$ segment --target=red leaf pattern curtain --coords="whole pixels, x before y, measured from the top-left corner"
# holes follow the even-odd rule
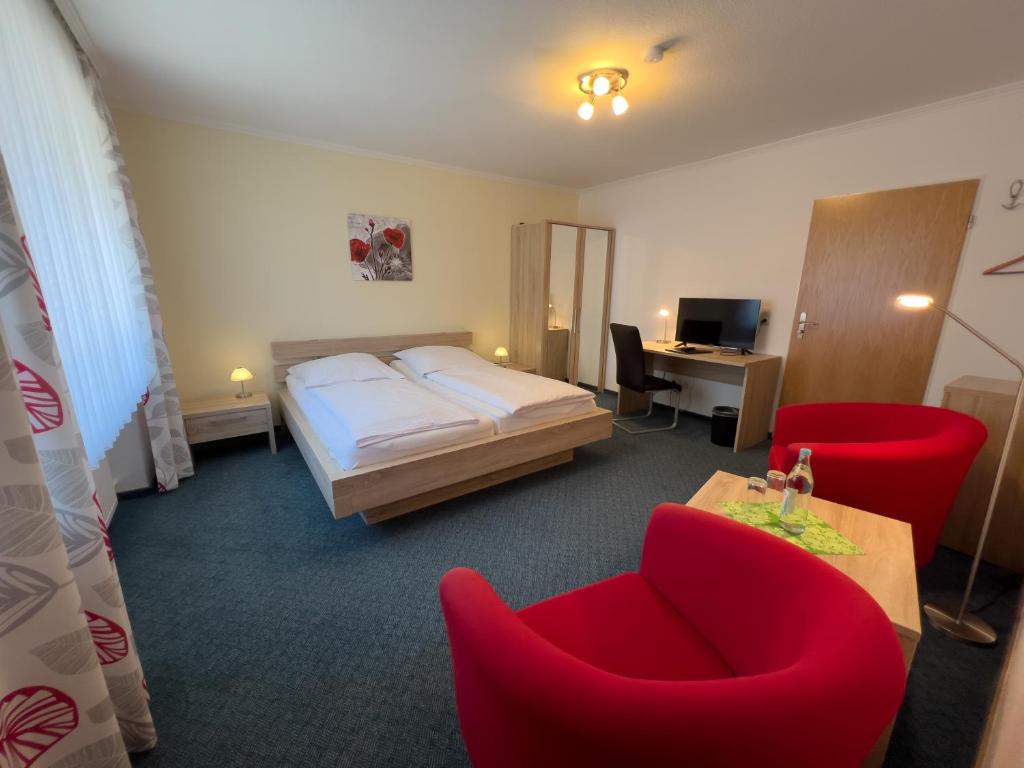
[[[138,213],[114,124],[102,92],[100,80],[88,58],[68,29],[68,35],[74,43],[87,85],[91,90],[97,111],[106,123],[108,134],[104,139],[104,148],[117,167],[118,173],[112,181],[125,200],[131,231],[126,236],[133,242],[139,262],[142,297],[148,309],[157,370],[143,399],[145,416],[155,467],[158,491],[163,492],[177,488],[179,479],[194,475],[190,450],[185,435],[184,424],[169,354],[148,254],[138,221]]]
[[[45,299],[36,282],[29,248],[21,234],[5,173],[0,165],[0,571],[0,766],[102,765],[128,766],[126,752],[153,748],[157,737],[149,709],[149,700],[105,526],[45,308]]]

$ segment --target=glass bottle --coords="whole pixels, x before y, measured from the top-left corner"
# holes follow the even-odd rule
[[[810,465],[811,450],[807,448],[801,448],[799,454],[797,462],[787,476],[779,518],[781,526],[788,532],[795,535],[799,535],[805,532],[813,487],[813,476]]]

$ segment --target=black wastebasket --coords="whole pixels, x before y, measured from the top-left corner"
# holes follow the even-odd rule
[[[716,445],[728,447],[734,447],[739,413],[739,408],[727,406],[717,406],[712,409],[711,426],[711,442]]]

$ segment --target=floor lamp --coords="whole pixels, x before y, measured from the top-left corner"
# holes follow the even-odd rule
[[[994,645],[997,640],[997,633],[989,624],[979,617],[967,612],[967,605],[972,591],[1009,454],[1024,399],[1024,363],[1016,359],[962,319],[944,307],[935,303],[931,296],[904,293],[897,298],[898,306],[908,309],[936,309],[957,323],[1016,367],[1021,374],[1023,380],[1018,385],[1017,393],[988,505],[965,591],[957,609],[928,603],[923,606],[931,624],[954,638],[968,643],[985,646]]]

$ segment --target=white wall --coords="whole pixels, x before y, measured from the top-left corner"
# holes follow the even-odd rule
[[[758,341],[758,351],[786,355],[813,203],[817,198],[971,178],[982,180],[975,208],[976,224],[969,233],[950,307],[1018,356],[1024,356],[1024,276],[982,277],[981,270],[1024,253],[1024,208],[1008,212],[1001,207],[1012,179],[1024,177],[1024,83],[1009,87],[612,184],[583,191],[580,201],[580,220],[617,227],[611,320],[638,325],[645,339],[661,335],[660,306],[675,308],[679,296],[755,297],[766,301],[772,317]],[[925,402],[939,403],[944,384],[965,373],[1012,378],[1015,370],[956,326],[947,322],[937,352]],[[706,414],[714,404],[738,404],[738,387],[694,381],[689,408]],[[608,385],[614,389],[614,354],[610,355]]]
[[[152,487],[155,481],[155,472],[153,456],[143,409],[140,404],[131,421],[124,427],[104,459],[108,464],[114,487],[117,492],[127,492]]]
[[[147,243],[179,394],[184,401],[234,392],[228,372],[242,364],[255,374],[252,389],[274,392],[270,343],[276,340],[369,336],[462,329],[474,332],[473,348],[489,358],[498,345],[508,345],[511,226],[520,222],[574,218],[578,207],[578,192],[347,153],[342,151],[115,111],[115,119],[138,204],[141,227]],[[368,284],[351,278],[347,216],[350,212],[388,215],[412,220],[413,281]]]

